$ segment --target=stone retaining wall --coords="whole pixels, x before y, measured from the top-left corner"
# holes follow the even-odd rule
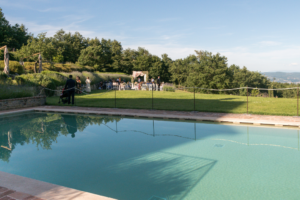
[[[46,101],[46,96],[39,96],[35,97],[28,97],[22,98],[8,99],[0,100],[0,110],[5,110],[22,108],[40,106],[45,105]]]

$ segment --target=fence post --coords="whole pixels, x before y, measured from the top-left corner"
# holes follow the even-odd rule
[[[248,85],[247,87],[247,115],[248,113]]]
[[[194,113],[196,110],[196,105],[195,92],[195,86],[194,88]]]
[[[153,82],[152,84],[152,111],[153,109]]]
[[[115,109],[116,107],[116,88],[115,90]]]
[[[299,108],[298,110],[298,105],[299,91],[299,87],[297,87],[297,116],[299,116],[298,114]]]

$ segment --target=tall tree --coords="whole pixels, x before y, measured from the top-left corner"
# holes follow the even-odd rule
[[[75,32],[74,34],[70,33],[71,32],[67,33],[62,29],[56,32],[56,33],[51,39],[55,48],[58,50],[60,50],[61,54],[63,57],[64,62],[71,62],[75,63],[78,59],[82,50],[86,48],[88,45],[88,39],[84,38],[79,32]]]
[[[26,44],[27,40],[32,36],[28,31],[23,24],[19,25],[20,24],[15,24],[14,26],[10,25],[9,21],[5,18],[1,8],[0,9],[0,47],[6,45],[11,49],[12,48],[19,49],[24,44]]]
[[[197,55],[197,57],[198,63],[191,64],[189,68],[189,75],[187,78],[187,86],[189,86],[193,87],[193,86],[205,88],[216,89],[222,89],[229,88],[230,86],[231,79],[229,75],[227,64],[227,59],[225,56],[221,56],[219,53],[215,54],[215,55],[210,52],[204,51],[195,51]]]
[[[37,53],[41,53],[44,60],[51,61],[53,57],[54,56],[58,53],[57,52],[51,40],[51,39],[46,37],[46,33],[42,33],[38,35],[37,38],[32,37],[27,41],[27,45],[23,45],[21,49],[17,51],[18,56],[21,58],[27,57]],[[32,59],[33,57],[29,57],[29,59]],[[37,58],[37,56],[36,54],[35,58]]]

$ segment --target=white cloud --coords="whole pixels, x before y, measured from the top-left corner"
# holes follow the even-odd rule
[[[282,43],[274,41],[262,41],[258,43],[260,44],[258,45],[266,47],[267,46],[276,46],[282,44]]]
[[[294,66],[298,66],[300,64],[296,63],[292,63],[289,65]]]
[[[137,49],[138,47],[142,47],[148,50],[151,54],[156,55],[160,57],[161,55],[165,53],[168,54],[169,57],[175,60],[176,59],[183,58],[188,57],[186,56],[196,53],[193,51],[197,49],[189,47],[183,47],[176,45],[168,44],[170,45],[156,44],[137,44],[135,45],[125,45],[123,46],[124,50],[126,48]]]
[[[22,18],[16,18],[8,16],[7,17],[11,24],[20,23],[18,24],[23,24],[28,28],[29,32],[33,33],[36,35],[43,32],[47,32],[47,36],[50,37],[54,35],[58,30],[62,29],[66,31],[67,32],[71,32],[73,33],[77,31],[78,32],[87,37],[94,35],[95,35],[95,32],[86,30],[81,27],[80,24],[81,23],[91,18],[91,16],[87,16],[83,15],[80,16],[68,18],[62,17],[56,21],[60,21],[60,26],[59,24],[55,25],[47,24],[41,24],[37,22],[33,21],[27,21]]]
[[[3,5],[8,7],[12,7],[21,9],[32,10],[40,12],[61,12],[65,10],[61,7],[49,7],[45,9],[38,9],[38,6],[32,6],[28,5],[28,2],[25,4],[19,2],[5,1],[1,0],[3,1],[0,1],[1,5],[3,6]],[[38,0],[37,2],[41,3],[42,0]],[[46,2],[48,1],[43,1]]]

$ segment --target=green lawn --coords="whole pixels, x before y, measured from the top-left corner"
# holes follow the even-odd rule
[[[152,109],[152,91],[114,91],[104,92],[96,91],[88,95],[79,95],[75,96],[75,102],[76,106],[89,107],[96,107],[115,108],[115,102],[117,108],[148,109]],[[231,113],[247,113],[247,96],[222,95],[212,94],[201,94],[199,93],[195,95],[196,111]],[[284,115],[297,116],[297,99],[276,98],[249,97],[248,109],[250,114],[279,115]],[[190,111],[194,111],[194,94],[192,93],[180,91],[172,92],[159,92],[155,91],[153,94],[153,108],[157,110],[167,110]],[[47,97],[47,105],[57,105],[66,106],[63,104],[58,104],[59,97]],[[116,103],[115,100],[115,94],[116,96]]]

